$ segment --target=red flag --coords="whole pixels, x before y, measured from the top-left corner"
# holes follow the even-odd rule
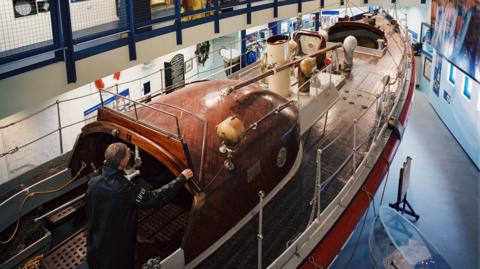
[[[104,89],[105,87],[105,86],[104,82],[100,79],[99,79],[95,81],[95,84],[96,88],[100,90],[100,89]]]
[[[118,81],[120,78],[121,72],[119,71],[117,72],[115,72],[113,76],[114,79]]]

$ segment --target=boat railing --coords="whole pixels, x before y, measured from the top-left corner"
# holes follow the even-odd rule
[[[390,137],[386,135],[389,127],[389,119],[398,117],[400,113],[397,106],[405,100],[410,80],[407,76],[411,70],[412,61],[409,49],[408,29],[401,26],[402,43],[401,47],[404,52],[397,66],[398,71],[397,76],[384,86],[382,91],[372,95],[374,97],[364,111],[359,115],[345,128],[332,139],[322,139],[329,142],[323,145],[321,140],[316,152],[316,163],[314,196],[311,202],[312,207],[309,221],[304,231],[295,239],[293,243],[289,244],[283,253],[266,268],[271,269],[280,268],[296,257],[298,264],[308,257],[300,257],[301,250],[313,236],[318,236],[321,230],[325,232],[328,228],[324,227],[325,218],[331,216],[334,206],[346,207],[344,199],[347,195],[336,195],[337,204],[332,206],[333,202],[322,210],[320,201],[322,194],[333,180],[343,171],[350,170],[350,175],[340,193],[346,193],[353,188],[354,184],[359,184],[357,175],[369,165],[369,161],[377,151],[373,149]],[[334,148],[333,143],[344,143],[349,139],[341,139],[351,135],[351,151],[340,163],[328,177],[322,174],[322,166],[326,164],[322,160],[322,156],[328,154],[328,150]],[[363,140],[359,139],[360,128],[369,113],[379,113],[372,129],[368,135],[363,135]],[[259,240],[259,255],[261,255],[261,245],[269,244]],[[315,259],[309,259],[309,263],[316,264]],[[309,254],[311,249],[301,253],[305,255]],[[387,106],[388,110],[380,110],[382,106]],[[328,119],[325,115],[325,125]],[[362,153],[361,148],[367,150]],[[397,87],[391,91],[392,86]],[[259,262],[263,258],[259,257]]]

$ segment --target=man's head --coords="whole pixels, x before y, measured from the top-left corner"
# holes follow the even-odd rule
[[[104,155],[105,159],[105,166],[115,169],[119,170],[123,170],[128,164],[128,162],[130,158],[130,150],[125,144],[117,142],[119,143],[114,143],[108,146],[106,150]]]

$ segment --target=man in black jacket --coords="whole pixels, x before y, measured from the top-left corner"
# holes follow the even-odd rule
[[[138,215],[138,207],[159,207],[171,200],[181,188],[193,175],[190,169],[184,170],[178,177],[158,190],[147,190],[129,181],[122,172],[127,166],[131,155],[127,146],[122,143],[112,143],[105,152],[105,165],[102,170],[102,174],[90,180],[86,196],[87,220],[87,261],[90,269],[135,269],[135,252]]]

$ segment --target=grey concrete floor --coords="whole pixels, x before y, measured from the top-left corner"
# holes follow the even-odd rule
[[[420,218],[415,224],[420,230],[433,244],[453,268],[480,268],[479,259],[480,254],[479,241],[479,195],[480,173],[455,139],[434,111],[423,92],[416,91],[406,132],[392,164],[385,191],[384,205],[396,201],[399,171],[407,156],[413,157],[410,185],[407,196],[410,203]],[[369,255],[368,238],[374,216],[372,206],[368,213],[363,233],[358,237],[363,219],[359,224],[353,235],[335,261],[331,268],[372,268]],[[375,205],[378,209],[383,188],[383,183],[375,196]],[[356,241],[359,237],[358,244],[354,253]]]

